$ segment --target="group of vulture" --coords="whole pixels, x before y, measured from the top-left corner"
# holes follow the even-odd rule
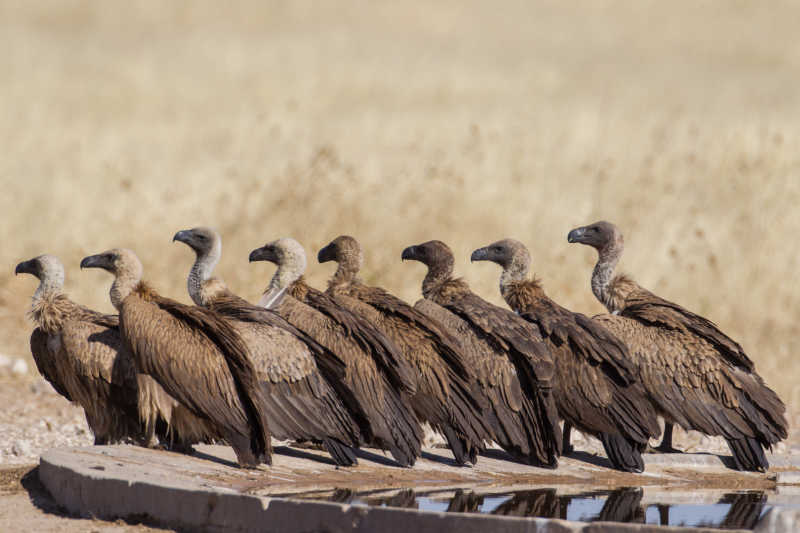
[[[727,439],[737,470],[763,471],[769,467],[764,450],[788,436],[784,404],[760,377],[742,347],[710,321],[648,291],[627,276],[613,274],[623,250],[623,236],[613,224],[600,222],[569,231],[568,241],[593,246],[600,256],[591,277],[591,289],[610,313],[591,317],[570,311],[548,297],[540,281],[529,274],[531,258],[523,243],[507,238],[472,252],[471,261],[491,261],[501,266],[500,291],[510,309],[493,305],[471,291],[465,280],[454,276],[454,254],[445,243],[435,240],[404,248],[402,258],[427,265],[421,299],[413,307],[382,288],[365,285],[358,276],[364,259],[358,241],[340,235],[317,253],[319,262],[335,261],[339,266],[323,292],[305,283],[306,255],[298,241],[283,237],[251,252],[249,261],[272,261],[278,266],[261,300],[255,305],[232,293],[213,272],[221,256],[221,236],[203,227],[178,232],[173,239],[186,244],[197,254],[187,280],[192,306],[163,297],[142,279],[143,266],[132,250],[114,249],[82,259],[80,267],[105,269],[115,277],[109,295],[118,315],[103,315],[71,301],[63,291],[64,267],[54,255],[43,255],[17,265],[16,273],[29,273],[40,279],[29,314],[36,325],[30,344],[38,369],[60,394],[83,407],[96,444],[130,442],[189,453],[195,443],[228,443],[244,468],[271,463],[271,438],[320,444],[340,467],[357,464],[356,449],[364,445],[388,450],[399,465],[412,466],[420,455],[424,422],[444,437],[458,465],[473,464],[492,441],[517,461],[554,469],[561,454],[570,452],[570,428],[599,438],[614,469],[641,473],[648,441],[660,435],[659,416],[665,420],[664,438],[656,450],[672,453],[672,425]]]

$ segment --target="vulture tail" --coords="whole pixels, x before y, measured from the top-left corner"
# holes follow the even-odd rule
[[[328,437],[323,440],[323,443],[326,449],[338,466],[353,466],[358,464],[357,458],[352,448],[341,442],[336,439]]]
[[[461,436],[459,436],[451,425],[444,425],[441,429],[455,458],[456,463],[463,465],[471,461],[471,453],[474,448]]]
[[[641,454],[642,445],[619,435],[603,433],[597,436],[601,440],[607,456],[615,469],[627,472],[640,473],[644,471],[644,463]]]
[[[769,468],[769,464],[764,453],[763,447],[757,439],[749,437],[738,439],[728,439],[727,442],[732,453],[736,469],[744,471],[759,471],[764,472]]]
[[[421,453],[421,444],[423,437],[423,433],[418,421],[411,408],[406,405],[397,393],[387,388],[385,398],[383,418],[384,424],[388,431],[388,435],[379,435],[382,439],[396,461],[406,467],[412,467]]]

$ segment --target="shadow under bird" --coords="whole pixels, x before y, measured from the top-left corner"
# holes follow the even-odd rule
[[[627,346],[597,322],[579,313],[574,313],[557,304],[546,295],[540,281],[529,277],[530,254],[522,243],[513,239],[505,239],[474,251],[470,261],[492,261],[503,268],[500,278],[500,291],[507,304],[520,316],[535,325],[554,358],[556,379],[554,386],[554,395],[559,414],[564,421],[563,447],[567,449],[571,426],[596,437],[601,441],[614,468],[625,471],[640,472],[645,469],[641,454],[651,437],[657,437],[660,431],[656,414],[637,378],[636,368],[631,361]]]
[[[413,410],[405,398],[415,390],[413,377],[405,366],[398,348],[369,322],[337,304],[332,297],[309,286],[302,277],[306,267],[306,255],[301,245],[293,239],[283,237],[251,252],[249,261],[270,261],[278,266],[260,303],[273,309],[290,323],[345,362],[345,372],[336,389],[358,423],[365,443],[389,450],[396,461],[403,466],[412,466],[420,454],[423,432]]]
[[[416,392],[409,400],[420,421],[425,422],[445,437],[458,464],[476,463],[478,451],[485,448],[484,441],[492,440],[492,434],[485,426],[482,414],[486,401],[482,402],[476,381],[463,356],[456,340],[437,322],[381,288],[365,285],[357,275],[364,261],[361,247],[357,240],[349,236],[339,236],[318,252],[319,263],[335,261],[339,266],[329,282],[327,292],[341,305],[362,316],[387,335],[401,350],[416,379]]]
[[[128,249],[113,249],[82,259],[81,268],[100,268],[115,275],[110,294],[112,303],[119,313],[121,339],[133,355],[138,370],[152,377],[174,398],[194,415],[206,422],[234,448],[240,466],[255,468],[261,462],[271,463],[271,445],[268,425],[261,408],[263,401],[247,346],[235,330],[217,314],[201,308],[181,304],[160,295],[142,281],[142,266],[137,256]]]
[[[500,395],[490,399],[492,407],[487,416],[498,417],[490,422],[496,433],[496,442],[518,459],[536,465],[555,468],[561,451],[561,434],[558,424],[558,416],[552,392],[554,369],[552,357],[533,326],[510,311],[493,305],[474,294],[462,279],[453,277],[453,255],[449,247],[441,241],[431,241],[402,250],[402,260],[418,260],[429,268],[422,284],[423,300],[414,306],[422,312],[438,320],[449,329],[451,334],[460,338],[486,394]]]
[[[187,284],[190,296],[196,305],[210,309],[227,318],[249,347],[265,402],[263,406],[273,437],[282,440],[289,439],[322,443],[339,466],[357,465],[357,458],[352,448],[358,446],[361,439],[359,427],[324,375],[333,380],[340,380],[345,372],[345,364],[338,357],[326,350],[273,311],[252,304],[232,293],[221,279],[213,277],[213,271],[221,256],[222,240],[219,234],[210,228],[200,227],[177,232],[173,239],[189,246],[196,253],[196,259],[190,271]]]
[[[624,248],[623,234],[613,224],[602,221],[569,231],[568,242],[588,245],[598,250],[598,259],[591,278],[591,290],[611,314],[594,317],[627,344],[649,398],[666,423],[663,441],[658,450],[670,453],[673,424],[709,435],[723,435],[731,449],[736,469],[763,472],[769,465],[763,450],[788,437],[784,404],[755,371],[755,366],[739,344],[726,335],[711,321],[655,295],[625,275],[613,275]]]

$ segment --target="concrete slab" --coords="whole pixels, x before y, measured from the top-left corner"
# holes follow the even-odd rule
[[[194,457],[130,446],[99,446],[50,450],[41,456],[39,477],[58,503],[72,512],[106,518],[145,517],[157,524],[214,531],[280,531],[284,533],[319,531],[379,531],[386,533],[409,530],[468,533],[472,531],[581,532],[624,531],[712,531],[693,528],[662,528],[657,526],[567,522],[562,520],[507,517],[477,514],[445,513],[383,507],[372,507],[299,499],[311,493],[349,489],[355,491],[387,491],[411,488],[419,492],[439,491],[443,495],[464,487],[477,494],[557,486],[560,495],[621,487],[644,486],[642,501],[664,502],[665,494],[678,495],[692,503],[715,502],[727,491],[747,489],[775,490],[775,476],[733,472],[723,467],[716,456],[701,456],[702,467],[686,455],[646,456],[647,473],[639,475],[616,472],[603,466],[606,459],[578,454],[563,459],[557,471],[510,462],[502,451],[481,457],[475,467],[455,467],[447,450],[427,449],[414,469],[398,468],[378,450],[362,450],[357,468],[337,468],[322,450],[276,447],[273,466],[247,470],[237,468],[231,448],[220,446],[197,446]],[[794,458],[786,458],[785,464],[794,464]]]

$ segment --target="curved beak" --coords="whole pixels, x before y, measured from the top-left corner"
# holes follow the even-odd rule
[[[80,269],[89,268],[107,268],[106,262],[103,258],[102,254],[97,254],[99,255],[94,255],[83,258],[80,264]]]
[[[335,251],[333,243],[329,243],[329,244],[319,250],[317,257],[319,263],[324,263],[330,261],[335,261]]]
[[[22,273],[35,274],[35,266],[33,260],[29,260],[27,261],[23,261],[16,265],[15,271],[15,275],[18,275]]]
[[[191,237],[191,230],[181,230],[174,235],[172,240],[173,242],[177,241],[182,242],[188,244],[188,242]]]
[[[416,258],[416,246],[410,246],[405,248],[402,252],[401,256],[401,260],[415,260]]]
[[[581,242],[581,239],[585,233],[585,227],[581,227],[571,230],[568,234],[567,239],[569,243]]]
[[[470,257],[470,262],[480,261],[484,261],[489,259],[488,254],[488,247],[483,247],[473,251]]]
[[[249,255],[249,262],[262,261],[268,261],[275,262],[275,255],[273,251],[269,246],[264,246],[266,247],[257,248],[252,251]]]

